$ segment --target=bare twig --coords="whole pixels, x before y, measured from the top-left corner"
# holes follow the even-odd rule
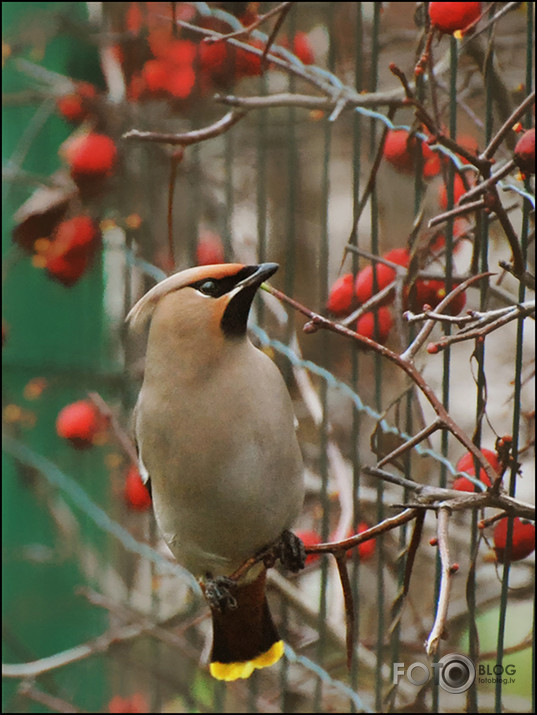
[[[443,507],[438,510],[438,525],[437,530],[438,544],[441,562],[441,577],[440,590],[434,624],[426,643],[426,651],[429,656],[436,653],[440,640],[445,632],[451,584],[453,573],[448,544],[448,531],[450,512],[448,508]]]
[[[18,688],[18,693],[48,708],[51,712],[62,713],[83,713],[88,712],[79,708],[63,699],[48,693],[39,688],[31,681],[23,681]]]
[[[435,324],[435,320],[429,319],[423,326],[414,340],[401,356],[402,360],[412,360],[418,351],[423,345],[430,334]],[[466,288],[476,282],[493,274],[492,272],[487,272],[476,276],[472,276],[452,289],[442,300],[436,307],[436,312],[441,313],[455,297],[466,290]]]
[[[246,26],[239,30],[229,33],[210,36],[203,38],[202,42],[209,44],[221,41],[226,41],[230,39],[237,39],[249,36],[253,30],[258,28],[267,20],[279,13],[281,18],[282,13],[285,16],[290,9],[293,3],[291,2],[283,2],[262,15],[259,15],[250,25]]]
[[[486,159],[492,158],[503,140],[504,136],[523,115],[526,111],[535,101],[536,94],[534,90],[527,96],[498,130],[495,135],[490,141],[488,145],[482,153],[481,158]]]
[[[141,131],[133,129],[122,135],[122,139],[161,143],[185,146],[201,142],[215,137],[224,133],[246,115],[246,111],[230,111],[224,117],[213,124],[203,128],[180,134],[170,134],[146,131]]]
[[[345,609],[346,633],[347,667],[351,668],[354,649],[354,626],[355,620],[352,590],[346,564],[347,558],[346,550],[333,553],[335,558],[342,587],[344,598]]]
[[[535,312],[535,304],[532,300],[529,305],[513,306],[512,310],[504,315],[486,324],[476,328],[467,327],[454,335],[445,336],[428,346],[428,351],[432,353],[437,353],[443,350],[451,344],[460,342],[471,339],[483,339],[486,335],[513,320],[528,316]]]
[[[391,462],[399,456],[418,444],[439,429],[443,427],[441,420],[436,419],[433,423],[425,427],[410,439],[406,441],[380,460],[377,465],[379,468],[388,463]]]
[[[463,205],[458,205],[451,209],[436,216],[429,220],[428,224],[428,228],[432,228],[452,218],[469,213],[475,210],[481,209],[485,207],[485,200],[481,198],[473,202],[467,203]]]
[[[263,284],[263,288],[291,306],[310,319],[303,328],[305,332],[313,332],[319,329],[326,329],[351,339],[376,352],[395,364],[407,374],[423,394],[445,426],[468,451],[472,453],[487,475],[492,484],[497,476],[489,463],[464,430],[456,424],[440,400],[411,361],[369,338],[359,334],[340,324],[334,322],[310,310],[295,300],[287,296],[282,292],[267,284]],[[466,282],[455,288],[463,290],[466,286]],[[454,290],[444,300],[454,297]],[[474,281],[481,278],[473,276]]]

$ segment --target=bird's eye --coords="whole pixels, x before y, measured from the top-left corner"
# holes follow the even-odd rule
[[[206,280],[199,286],[198,290],[205,295],[214,297],[216,295],[218,287],[216,281],[212,280]]]

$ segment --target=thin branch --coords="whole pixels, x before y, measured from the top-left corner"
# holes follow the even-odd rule
[[[471,339],[483,339],[486,335],[513,320],[528,316],[535,312],[535,305],[533,301],[531,306],[514,306],[512,311],[483,326],[473,329],[466,328],[453,335],[445,336],[439,340],[428,345],[428,352],[433,353],[437,353],[447,348],[449,345]]]
[[[381,106],[396,108],[408,105],[406,100],[392,91],[373,93],[357,94],[345,88],[345,92],[338,95],[333,95],[333,90],[330,96],[322,97],[297,93],[279,93],[263,96],[240,97],[232,95],[214,94],[214,100],[228,106],[239,107],[246,110],[293,106],[313,110],[333,110],[344,98],[347,110],[357,107],[374,108]]]
[[[347,555],[345,551],[341,551],[334,554],[342,587],[345,609],[346,633],[347,666],[349,670],[351,669],[353,653],[354,653],[354,626],[355,622],[354,609],[352,590],[346,563],[347,559]]]
[[[457,511],[469,509],[482,509],[486,507],[501,509],[514,516],[535,520],[535,506],[500,492],[496,493],[490,489],[478,492],[461,492],[457,490],[423,484],[409,480],[399,475],[395,475],[375,467],[366,467],[361,470],[366,474],[398,485],[413,492],[417,503],[411,508],[426,508],[431,507],[436,510],[441,506],[446,506],[453,511]],[[312,547],[308,547],[307,552]]]
[[[170,134],[147,131],[141,131],[133,129],[123,134],[122,139],[171,144],[185,146],[190,145],[211,139],[224,133],[239,121],[246,115],[246,111],[230,111],[222,118],[213,124],[203,128],[180,134]]]
[[[293,4],[292,2],[287,2],[282,4],[270,12],[273,14],[277,9],[279,15],[266,43],[263,54],[261,58],[261,63],[264,68],[267,63],[267,56],[270,49],[273,44],[280,29],[285,19]]]
[[[202,43],[211,44],[221,41],[226,41],[230,39],[238,39],[246,37],[247,38],[251,33],[251,32],[259,27],[267,20],[279,13],[281,18],[281,15],[289,11],[293,3],[291,2],[284,2],[265,13],[257,17],[251,24],[240,29],[229,33],[210,36],[203,38]]]
[[[440,419],[436,419],[435,421],[421,430],[409,440],[400,445],[387,455],[380,460],[377,465],[380,469],[384,465],[392,461],[399,456],[415,446],[439,429],[443,428],[443,425]]]
[[[414,340],[402,354],[401,357],[404,360],[412,360],[418,351],[423,345],[430,334],[435,324],[435,320],[429,319],[423,326]],[[441,313],[455,297],[465,291],[472,284],[482,279],[494,274],[491,272],[486,272],[476,276],[472,276],[452,289],[442,300],[436,307],[436,312]]]
[[[467,203],[462,205],[458,205],[447,211],[437,215],[429,220],[428,224],[428,228],[431,228],[444,222],[451,218],[466,214],[485,207],[485,200],[481,198],[473,202]]]
[[[512,127],[523,115],[530,106],[535,102],[536,92],[534,90],[526,97],[499,129],[494,137],[490,141],[488,145],[483,152],[481,156],[482,159],[491,159],[499,147],[505,135]]]
[[[426,651],[428,655],[436,654],[440,640],[445,632],[451,585],[451,581],[453,577],[453,572],[450,558],[448,542],[448,532],[450,513],[449,509],[445,508],[441,508],[438,512],[438,521],[437,532],[438,544],[441,562],[441,577],[440,590],[434,624],[426,643]]]
[[[503,166],[499,168],[496,172],[491,174],[486,180],[473,187],[462,196],[459,200],[459,205],[461,206],[476,196],[487,193],[488,190],[499,181],[515,169],[516,165],[513,159],[511,159]]]
[[[489,463],[467,434],[452,418],[441,401],[411,361],[369,338],[359,334],[340,324],[334,322],[310,310],[295,300],[287,296],[282,292],[265,283],[262,287],[310,319],[303,329],[307,333],[314,332],[318,329],[326,329],[353,340],[381,355],[395,364],[407,374],[423,394],[445,426],[455,437],[477,460],[493,484],[496,474]],[[467,286],[463,283],[446,296],[440,305],[449,298],[454,297],[454,292],[459,288]],[[473,277],[476,281],[483,276]]]
[[[18,688],[18,694],[26,697],[48,708],[51,712],[60,713],[84,713],[89,712],[79,708],[63,699],[52,695],[35,686],[32,681],[23,681]]]

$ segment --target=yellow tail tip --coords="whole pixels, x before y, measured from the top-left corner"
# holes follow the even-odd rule
[[[282,656],[284,652],[284,643],[280,640],[275,643],[265,652],[248,661],[227,663],[217,662],[210,663],[210,672],[213,677],[219,680],[230,681],[250,677],[254,670],[270,666],[276,663]]]

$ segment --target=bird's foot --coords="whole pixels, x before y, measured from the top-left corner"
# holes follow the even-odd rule
[[[277,550],[277,554],[283,567],[286,569],[296,573],[303,569],[305,565],[306,555],[304,544],[301,539],[289,530],[285,530],[282,534],[279,541],[276,546]]]
[[[213,578],[205,580],[202,585],[204,595],[211,609],[222,612],[237,609],[237,600],[233,593],[237,587],[237,582],[224,576]]]

